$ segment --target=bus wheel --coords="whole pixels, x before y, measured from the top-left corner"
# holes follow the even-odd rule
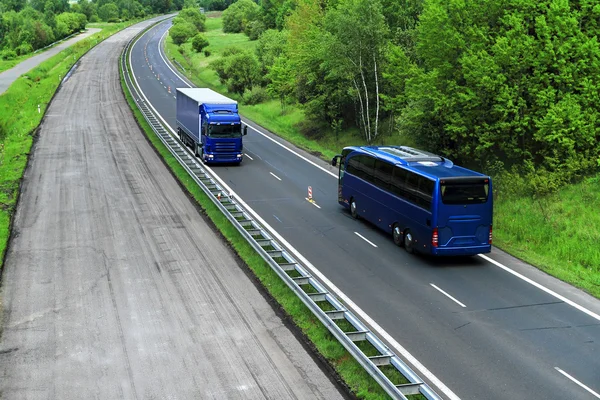
[[[411,254],[414,252],[414,239],[412,234],[410,230],[408,229],[407,229],[404,234],[404,246],[406,251]]]
[[[403,236],[399,226],[396,224],[394,224],[393,231],[393,237],[394,243],[398,246],[403,246]]]
[[[358,214],[356,202],[354,199],[351,199],[350,206],[350,210],[351,214],[354,219],[358,219]]]

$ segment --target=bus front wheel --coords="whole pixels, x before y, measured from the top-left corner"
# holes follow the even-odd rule
[[[393,237],[394,243],[398,246],[402,247],[404,243],[403,242],[403,236],[399,226],[397,225],[399,224],[394,224],[393,231]]]
[[[414,252],[414,238],[410,230],[408,228],[404,233],[404,246],[406,251],[411,254]]]
[[[354,199],[351,199],[350,206],[350,210],[351,214],[354,219],[358,219],[358,214],[356,202]]]

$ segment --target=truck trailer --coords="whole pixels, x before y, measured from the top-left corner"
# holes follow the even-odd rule
[[[176,88],[176,121],[179,138],[184,144],[192,148],[196,156],[206,163],[241,163],[243,158],[243,147],[242,136],[247,134],[247,126],[242,127],[241,119],[238,113],[238,102],[228,98],[208,88]]]

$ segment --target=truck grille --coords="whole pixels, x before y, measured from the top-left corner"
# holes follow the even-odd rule
[[[216,143],[214,146],[215,152],[224,153],[232,153],[236,151],[236,144],[234,143]]]

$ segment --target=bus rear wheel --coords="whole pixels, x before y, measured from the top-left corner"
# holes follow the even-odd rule
[[[393,229],[393,238],[394,242],[397,246],[402,247],[404,244],[403,240],[403,236],[399,226],[397,225],[399,224],[394,224]]]
[[[414,238],[410,230],[408,228],[404,233],[404,246],[406,251],[411,255],[414,251]]]
[[[351,215],[354,219],[358,219],[358,213],[357,208],[356,201],[352,198],[350,202],[350,209]]]

